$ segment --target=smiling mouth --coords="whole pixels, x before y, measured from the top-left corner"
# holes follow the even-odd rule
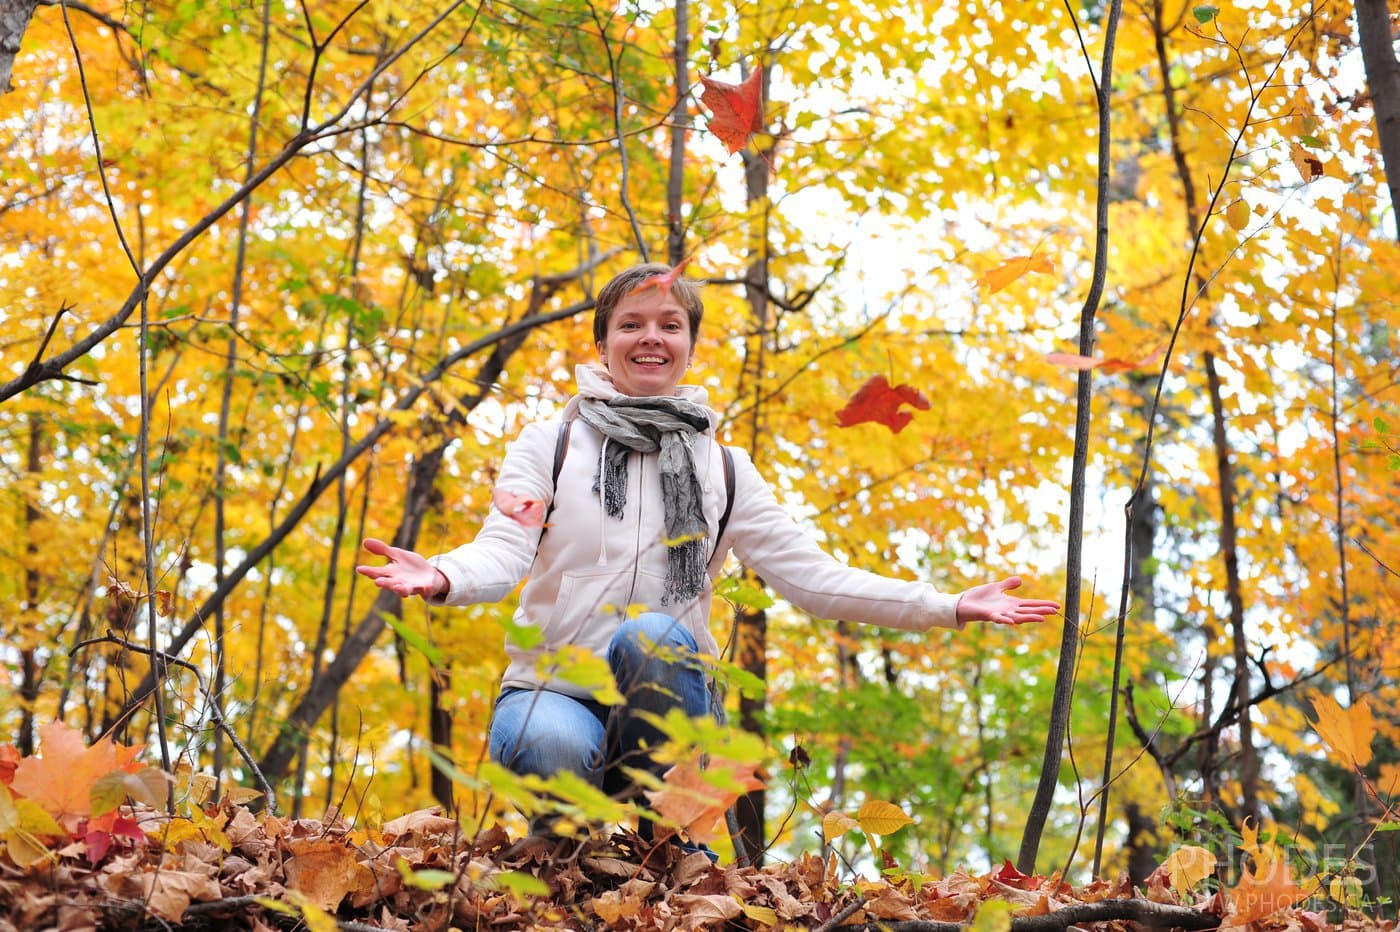
[[[666,364],[667,360],[661,357],[651,356],[633,357],[632,363],[644,365],[662,365]]]

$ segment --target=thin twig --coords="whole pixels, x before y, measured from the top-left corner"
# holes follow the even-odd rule
[[[187,669],[195,676],[201,693],[205,698],[211,711],[211,720],[230,740],[249,769],[265,796],[269,812],[276,814],[276,805],[272,790],[251,754],[224,718],[218,704],[209,694],[200,671],[196,666],[189,662],[164,652],[156,652],[109,633],[105,636],[86,639],[75,644],[69,653],[74,653],[85,647],[103,643],[117,645],[123,649],[150,656],[157,653],[162,663]]]
[[[827,932],[839,928],[844,928],[840,924],[861,909],[867,903],[867,898],[863,895],[834,915],[826,922],[816,928],[813,932]]]

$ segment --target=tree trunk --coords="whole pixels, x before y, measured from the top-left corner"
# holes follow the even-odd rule
[[[749,342],[744,365],[754,399],[750,421],[750,454],[757,463],[760,439],[764,430],[762,381],[768,338],[768,242],[765,216],[762,234],[751,251],[745,277],[745,294],[749,304],[755,339]],[[736,656],[744,670],[766,682],[766,611],[739,606],[735,611]],[[762,864],[766,845],[765,812],[765,793],[762,789],[749,792],[737,805],[737,815],[743,844],[754,867]],[[771,152],[757,153],[743,150],[747,202],[750,208],[767,201],[768,195]],[[755,698],[743,697],[740,702],[740,726],[746,730],[761,735],[766,704],[766,691]],[[767,100],[770,63],[764,62],[763,98]],[[764,583],[757,576],[746,571],[748,582],[761,587]]]
[[[429,670],[430,705],[429,716],[429,737],[430,745],[451,759],[453,715],[445,701],[450,692],[450,670]],[[434,798],[448,812],[455,812],[454,793],[454,784],[450,775],[435,766],[431,772],[431,791]]]
[[[675,4],[676,32],[674,55],[674,77],[676,88],[676,102],[672,116],[670,144],[671,148],[667,189],[667,262],[674,267],[685,259],[685,225],[683,216],[686,139],[690,124],[688,101],[690,91],[689,80],[688,0],[678,0]]]
[[[1259,825],[1259,807],[1258,796],[1259,762],[1252,735],[1248,646],[1244,624],[1244,606],[1239,574],[1233,474],[1215,356],[1209,351],[1204,354],[1212,410],[1214,440],[1221,500],[1221,547],[1225,565],[1235,670],[1233,690],[1237,710],[1241,752],[1239,780],[1241,784],[1241,816]]]
[[[42,513],[36,504],[37,490],[36,485],[25,492],[25,529],[27,561],[24,570],[24,599],[21,609],[20,629],[17,640],[21,646],[20,654],[21,682],[19,691],[21,719],[16,745],[21,756],[30,757],[35,751],[35,702],[38,696],[40,680],[40,670],[35,646],[31,643],[33,622],[38,616],[40,587],[37,540]],[[33,415],[30,419],[29,444],[26,471],[31,480],[35,479],[42,466],[43,439],[42,420]]]
[[[14,61],[19,52],[23,36],[37,4],[37,0],[0,0],[0,96],[12,90],[11,78]]]
[[[1363,65],[1374,111],[1380,150],[1391,197],[1392,219],[1396,221],[1397,236],[1400,237],[1400,190],[1400,64],[1397,60],[1390,20],[1389,0],[1354,0]]]

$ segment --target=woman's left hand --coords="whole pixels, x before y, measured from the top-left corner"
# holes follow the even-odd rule
[[[962,593],[957,604],[956,619],[959,623],[979,621],[1013,625],[1043,621],[1046,616],[1059,612],[1061,605],[1054,600],[1028,599],[1009,595],[1008,591],[1019,587],[1022,581],[1019,576],[1013,576],[1005,579],[971,588]]]

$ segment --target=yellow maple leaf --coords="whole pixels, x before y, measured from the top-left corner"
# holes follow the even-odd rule
[[[1187,893],[1193,886],[1212,874],[1216,865],[1215,855],[1207,849],[1197,846],[1184,846],[1171,853],[1164,865],[1167,869],[1172,887],[1179,896]]]
[[[1314,709],[1318,717],[1313,726],[1322,739],[1340,758],[1343,765],[1354,769],[1364,767],[1372,758],[1372,745],[1376,732],[1375,724],[1369,704],[1365,698],[1357,700],[1350,709],[1343,709],[1337,701],[1330,696],[1320,695],[1313,699]]]
[[[912,823],[913,819],[897,806],[889,802],[878,800],[869,800],[862,805],[857,813],[856,818],[863,832],[876,835],[887,836]]]
[[[998,292],[1030,272],[1049,274],[1054,272],[1054,267],[1047,257],[1034,255],[1010,258],[1000,265],[982,274],[978,280],[980,286],[986,288],[989,295]]]

